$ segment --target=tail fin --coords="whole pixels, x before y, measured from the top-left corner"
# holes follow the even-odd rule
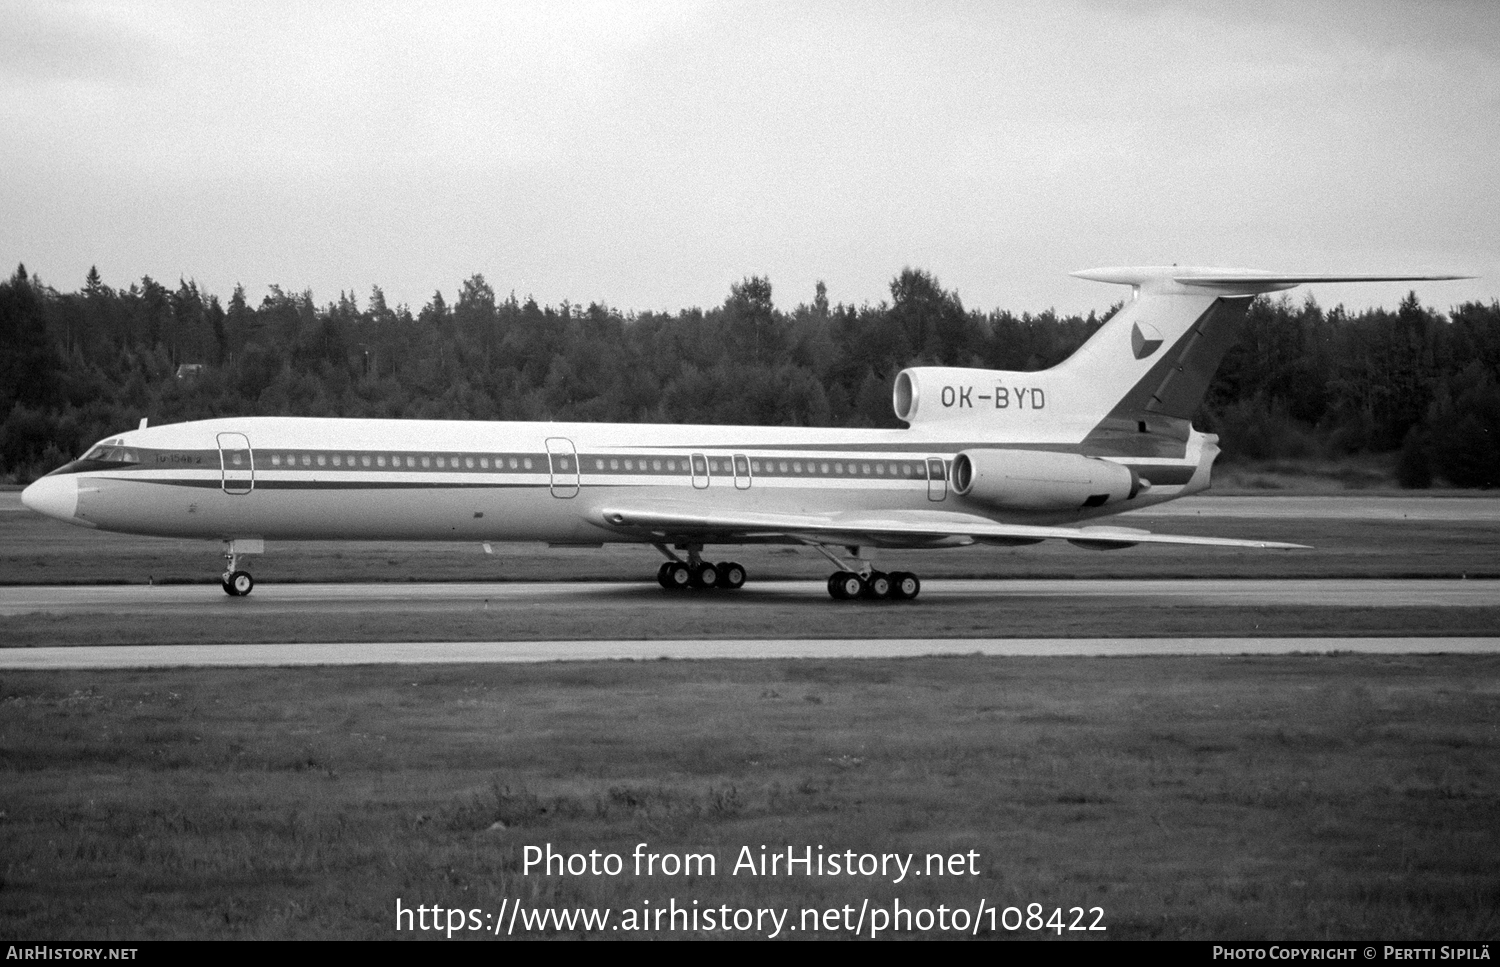
[[[1143,423],[1153,424],[1152,429],[1185,432],[1186,424],[1196,412],[1225,353],[1235,343],[1251,297],[1311,282],[1450,280],[1462,276],[1275,274],[1255,270],[1174,266],[1105,268],[1072,273],[1080,278],[1132,286],[1132,300],[1069,359],[1053,369],[1058,375],[1090,390],[1101,430],[1122,423],[1133,429]]]
[[[1167,266],[1103,268],[1072,273],[1080,278],[1132,286],[1132,299],[1067,360],[1038,374],[930,367],[907,369],[897,377],[894,402],[897,416],[910,423],[961,425],[1000,433],[1014,441],[1080,442],[1104,434],[1136,434],[1139,447],[1147,444],[1139,434],[1186,441],[1190,423],[1225,353],[1234,343],[1251,296],[1316,282],[1449,280],[1464,276],[1377,275],[1281,275],[1242,269]],[[988,410],[1006,410],[1002,426]]]

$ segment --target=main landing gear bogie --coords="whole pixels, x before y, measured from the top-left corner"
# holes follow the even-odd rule
[[[686,589],[701,590],[736,590],[745,584],[747,575],[744,567],[736,562],[713,563],[701,561],[695,562],[667,561],[662,564],[657,575],[658,583],[667,590],[682,590]]]
[[[852,600],[858,598],[873,600],[910,600],[916,598],[921,588],[920,579],[913,573],[900,571],[888,573],[872,570],[863,575],[853,571],[841,570],[828,578],[828,592],[836,600]]]

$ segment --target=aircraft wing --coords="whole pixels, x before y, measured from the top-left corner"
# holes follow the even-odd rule
[[[1125,547],[1143,543],[1277,549],[1309,549],[1304,544],[1159,534],[1127,527],[1105,526],[1066,527],[998,523],[978,515],[933,511],[858,511],[829,515],[707,512],[687,507],[620,504],[601,510],[600,526],[640,537],[655,537],[664,542],[734,543],[749,540],[789,539],[808,544],[895,547],[936,547],[975,543],[1026,544],[1059,538],[1081,546],[1102,549]]]

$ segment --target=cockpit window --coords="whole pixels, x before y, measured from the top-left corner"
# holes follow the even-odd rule
[[[134,464],[140,462],[136,451],[125,447],[110,445],[101,445],[95,447],[85,455],[82,459],[125,464]]]

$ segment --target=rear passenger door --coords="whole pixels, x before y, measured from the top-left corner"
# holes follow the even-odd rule
[[[553,496],[560,498],[572,498],[578,494],[580,483],[579,464],[575,448],[571,440],[567,438],[555,437],[546,439],[550,473],[550,489]]]

